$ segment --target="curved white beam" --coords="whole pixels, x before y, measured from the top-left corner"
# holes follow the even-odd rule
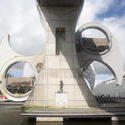
[[[35,71],[35,77],[37,82],[38,76],[37,72],[38,72],[39,68],[40,67],[36,67],[40,64],[42,64],[39,66],[43,65],[45,56],[45,53],[44,52],[33,56],[24,56],[20,55],[12,50],[9,44],[8,38],[8,34],[7,33],[1,42],[0,47],[0,61],[1,59],[0,64],[0,81],[2,82],[1,89],[2,93],[8,97],[8,99],[15,101],[23,101],[27,100],[28,96],[29,96],[30,92],[19,97],[14,96],[14,95],[7,91],[6,87],[5,76],[7,69],[13,64],[17,62],[26,62],[30,64],[34,67]]]

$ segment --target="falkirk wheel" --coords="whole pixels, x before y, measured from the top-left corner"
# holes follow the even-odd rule
[[[1,92],[5,95],[10,99],[14,101],[22,101],[26,100],[31,96],[30,103],[32,105],[36,105],[59,106],[73,106],[71,107],[80,106],[84,106],[89,105],[86,103],[91,103],[93,105],[97,104],[94,97],[86,85],[86,80],[90,85],[92,89],[95,83],[95,74],[93,69],[90,64],[94,61],[100,62],[107,66],[113,74],[116,80],[116,84],[122,85],[123,72],[122,61],[117,42],[111,33],[107,28],[102,25],[95,23],[90,23],[82,25],[75,33],[75,28],[78,17],[81,10],[79,4],[75,8],[73,4],[71,7],[65,7],[59,8],[58,4],[54,5],[58,7],[51,7],[51,3],[48,7],[39,1],[38,8],[40,16],[44,25],[45,31],[47,35],[46,40],[46,49],[42,53],[31,56],[23,56],[13,51],[10,46],[9,41],[9,36],[7,35],[4,37],[0,45],[0,52],[1,50],[0,57],[1,58],[0,65],[0,70]],[[31,80],[33,84],[31,85],[31,89],[25,93],[21,94],[14,94],[10,91],[8,91],[7,86],[6,72],[8,71],[9,67],[18,62],[24,62],[28,63],[33,66],[35,73]],[[90,36],[89,38],[84,36],[83,32],[89,29],[97,29],[105,35],[105,38],[94,38]],[[63,96],[59,94],[64,94]]]

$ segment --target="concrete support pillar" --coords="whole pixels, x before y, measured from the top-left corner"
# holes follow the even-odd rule
[[[38,82],[35,87],[34,92],[30,101],[30,105],[35,105],[47,107],[51,107],[70,108],[74,108],[94,106],[96,105],[96,102],[94,97],[86,85],[83,81],[83,79],[80,74],[81,74],[81,70],[78,63],[76,51],[75,46],[75,29],[78,16],[80,12],[80,8],[78,7],[41,7],[41,12],[42,22],[45,28],[46,34],[46,57],[45,62],[43,68],[39,74],[39,78]],[[61,82],[64,83],[62,87],[63,91],[62,95],[59,95],[60,90],[61,86],[60,87]],[[62,98],[61,105],[60,103],[56,104],[60,98]],[[57,54],[57,47],[59,47],[58,50],[59,51]]]

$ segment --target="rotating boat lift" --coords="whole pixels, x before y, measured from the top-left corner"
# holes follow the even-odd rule
[[[28,99],[32,91],[18,97],[9,92],[6,88],[6,84],[5,75],[8,68],[12,65],[17,62],[27,62],[33,66],[35,70],[35,76],[36,80],[35,82],[35,86],[29,105],[42,105],[58,107],[58,106],[69,107],[81,107],[93,105],[97,105],[94,97],[87,87],[83,78],[84,76],[92,86],[95,84],[94,72],[91,67],[88,70],[87,74],[83,76],[81,75],[84,70],[95,60],[100,62],[106,65],[111,71],[116,79],[116,84],[122,85],[123,72],[122,61],[117,42],[111,33],[107,28],[102,25],[95,23],[91,23],[85,24],[78,29],[75,34],[75,29],[76,23],[82,7],[84,0],[38,0],[37,5],[39,13],[47,35],[46,42],[46,51],[40,54],[32,56],[23,56],[13,51],[10,46],[9,42],[8,35],[4,37],[0,45],[0,49],[1,53],[0,58],[1,58],[0,65],[0,71],[1,91],[10,99],[14,101],[23,101]],[[85,41],[82,37],[82,32],[85,30],[91,28],[97,29],[104,33],[108,41],[108,47],[103,51],[96,50],[96,52],[90,51],[92,49],[87,49],[84,43]],[[59,84],[61,80],[63,83],[63,93],[59,93]],[[62,103],[59,102],[59,98],[62,98]],[[85,40],[88,41],[88,39]]]

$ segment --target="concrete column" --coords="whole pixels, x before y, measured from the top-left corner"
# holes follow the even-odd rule
[[[30,101],[30,105],[35,105],[48,107],[73,108],[81,108],[85,107],[94,106],[96,105],[96,102],[94,96],[93,96],[81,77],[80,72],[81,71],[78,63],[76,51],[75,46],[75,28],[80,9],[79,7],[41,7],[41,14],[43,23],[45,27],[47,37],[46,44],[46,57],[45,62],[43,68],[39,74],[39,78],[38,82],[35,87],[34,92]],[[56,33],[57,27],[60,31],[59,32],[61,33],[63,28],[65,31],[64,36],[58,40],[60,40],[59,46],[60,46],[60,54],[56,55],[56,43],[59,42],[59,41],[56,41],[57,39]],[[63,83],[63,91],[62,95],[59,97],[62,98],[61,104],[62,103],[61,107],[56,104],[57,101],[58,103],[59,94],[57,97],[57,95],[60,90],[60,81],[64,82]],[[64,96],[63,94],[64,92],[65,94]]]

